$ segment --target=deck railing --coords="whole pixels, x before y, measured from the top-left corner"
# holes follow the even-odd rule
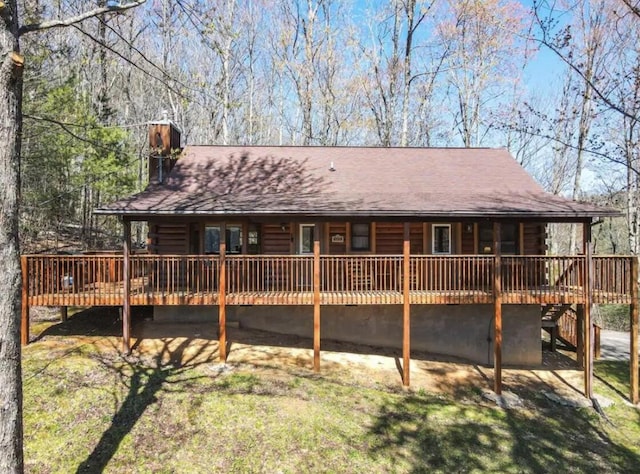
[[[320,290],[324,295],[323,304],[365,304],[369,301],[374,301],[383,304],[394,304],[399,303],[401,298],[403,257],[386,255],[364,256],[320,256]]]
[[[594,295],[600,303],[619,304],[629,304],[632,285],[638,283],[633,281],[631,266],[633,257],[621,256],[593,256],[593,289]]]
[[[131,257],[131,298],[134,303],[142,305],[167,304],[217,304],[218,288],[219,261],[217,256],[196,255],[184,256],[137,255]]]
[[[23,257],[30,305],[56,306],[71,305],[121,305],[124,297],[123,273],[123,259],[121,255],[32,255]],[[221,258],[216,255],[169,256],[165,255],[131,255],[130,260],[130,301],[135,305],[170,304],[218,304]],[[294,256],[236,255],[224,258],[226,299],[229,304],[309,304],[313,296],[314,256]],[[456,256],[412,255],[409,260],[409,277],[410,300],[412,304],[463,303],[489,303],[493,301],[494,274],[497,262],[493,256],[477,255]],[[500,262],[502,302],[506,304],[584,303],[586,296],[587,260],[585,256],[502,256]],[[320,255],[318,269],[322,304],[401,304],[404,276],[404,261],[401,255],[334,256]],[[631,266],[632,257],[598,257],[592,259],[592,302],[630,304],[632,283]]]
[[[494,258],[487,256],[411,256],[410,261],[410,289],[413,294],[412,301],[427,304],[436,303],[443,298],[452,303],[489,303],[492,299],[494,266]]]
[[[582,303],[586,295],[584,283],[585,279],[586,260],[585,256],[505,256],[501,258],[502,266],[502,277],[503,303],[510,303]]]

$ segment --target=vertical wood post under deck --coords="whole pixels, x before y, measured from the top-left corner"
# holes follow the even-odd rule
[[[591,231],[590,220],[583,222],[583,251],[585,258],[584,299],[585,297],[584,313],[584,396],[592,399],[593,363],[593,339],[592,334],[593,330],[591,318],[592,294],[593,265],[592,258]]]
[[[314,232],[314,244],[313,248],[314,252],[313,257],[313,303],[314,307],[313,318],[313,368],[315,372],[320,372],[320,346],[321,342],[320,335],[320,239],[319,232]]]
[[[227,358],[226,321],[226,237],[226,229],[222,225],[219,249],[219,300],[218,304],[219,312],[219,357],[220,361],[225,362]]]
[[[60,309],[60,316],[61,322],[67,322],[68,320],[68,307],[66,306],[61,306]]]
[[[639,295],[638,280],[638,256],[633,256],[631,262],[631,294],[630,317],[630,399],[633,404],[638,404],[640,400],[639,397],[639,366],[638,349],[639,303],[638,299]]]
[[[501,255],[501,226],[499,222],[494,222],[493,228],[494,246],[494,283],[493,287],[494,305],[494,392],[499,395],[502,393],[502,290],[501,286],[502,280]]]
[[[403,385],[407,388],[410,384],[410,223],[404,223],[403,259]]]
[[[26,346],[29,342],[29,316],[30,312],[29,303],[29,291],[28,268],[27,256],[21,256],[22,287],[21,316],[21,344]]]
[[[575,327],[577,341],[576,348],[576,360],[580,369],[584,367],[584,305],[578,303],[577,308],[576,329]]]
[[[130,338],[131,326],[130,290],[130,260],[131,238],[131,222],[125,218],[123,222],[124,232],[123,255],[123,295],[122,318],[122,351],[127,354],[131,352]]]

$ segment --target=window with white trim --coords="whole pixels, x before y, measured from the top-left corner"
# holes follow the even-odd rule
[[[314,249],[314,238],[315,224],[300,224],[299,229],[300,233],[299,238],[299,254],[306,254],[313,253]]]
[[[432,224],[432,254],[451,254],[451,224]]]

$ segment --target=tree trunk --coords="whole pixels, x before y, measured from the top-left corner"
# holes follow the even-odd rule
[[[21,307],[21,272],[19,256],[18,223],[20,151],[21,112],[22,70],[21,58],[18,54],[19,49],[17,27],[18,29],[17,1],[6,1],[5,8],[7,12],[0,35],[0,47],[5,53],[0,64],[0,146],[0,227],[0,257],[3,263],[3,270],[0,274],[0,473],[18,473],[23,471],[22,384],[21,375],[20,321]]]

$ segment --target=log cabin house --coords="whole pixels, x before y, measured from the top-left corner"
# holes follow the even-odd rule
[[[226,322],[231,321],[246,327],[313,337],[315,371],[320,367],[320,337],[403,349],[403,384],[409,385],[410,348],[460,357],[495,367],[495,391],[501,392],[501,365],[535,366],[541,363],[541,327],[550,326],[553,335],[573,339],[585,370],[585,395],[591,395],[592,336],[591,305],[595,303],[629,303],[637,348],[637,263],[635,257],[591,255],[591,225],[599,219],[619,214],[612,210],[546,193],[504,149],[476,148],[277,147],[257,146],[190,146],[181,150],[179,131],[170,120],[150,124],[150,183],[145,191],[95,211],[121,217],[124,225],[124,252],[118,256],[24,256],[23,341],[28,342],[28,306],[111,305],[123,307],[123,348],[130,351],[130,306],[153,305],[156,321],[208,321],[219,326],[220,358],[227,359]],[[581,255],[547,256],[546,225],[554,221],[581,225],[584,243]],[[148,221],[148,254],[131,254],[131,221]],[[637,356],[632,356],[632,399],[637,402]]]

